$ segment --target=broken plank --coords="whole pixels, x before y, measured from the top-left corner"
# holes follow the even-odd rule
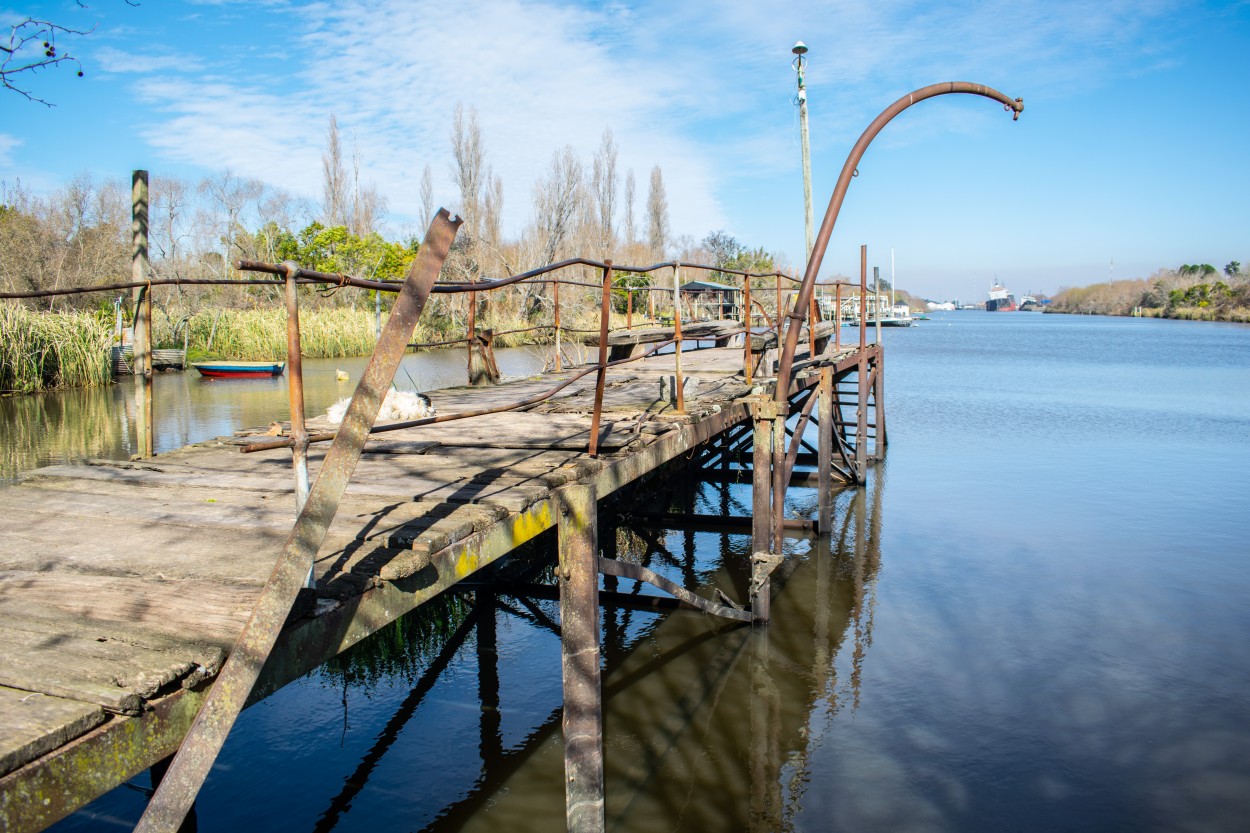
[[[106,714],[100,706],[69,699],[0,686],[0,775],[7,773],[83,734],[106,720]]]

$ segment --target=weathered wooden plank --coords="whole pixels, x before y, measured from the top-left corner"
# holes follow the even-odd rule
[[[106,714],[100,706],[23,690],[0,686],[0,775],[7,773],[83,734],[106,720]]]
[[[198,641],[228,647],[249,614],[260,586],[199,580],[178,580],[90,575],[64,572],[49,573],[6,570],[0,572],[0,614],[33,620],[54,621],[69,617],[89,623],[125,624],[140,632],[178,638],[192,633]]]
[[[608,346],[618,346],[648,343],[658,343],[675,337],[675,327],[641,327],[633,329],[615,330],[608,333]],[[714,340],[727,337],[743,328],[740,323],[729,321],[682,323],[682,338],[687,341],[702,340]],[[588,337],[587,344],[593,346],[599,346],[599,334],[593,334]]]
[[[161,689],[191,675],[196,679],[212,677],[225,659],[221,647],[190,643],[177,644],[167,639],[164,649],[155,649],[108,637],[82,635],[79,628],[49,627],[47,623],[15,620],[4,616],[4,640],[0,641],[0,684],[93,703],[113,710],[131,713],[138,710],[141,701],[152,698]]]

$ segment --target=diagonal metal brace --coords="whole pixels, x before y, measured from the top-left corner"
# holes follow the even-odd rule
[[[748,622],[752,620],[752,612],[711,602],[645,567],[619,560],[600,557],[598,561],[600,573],[644,582],[668,593],[680,600],[711,614],[738,621]]]
[[[244,705],[283,627],[331,523],[418,320],[461,222],[440,208],[410,270],[334,440],[280,556],[226,662],[168,770],[135,829],[137,833],[177,831]]]

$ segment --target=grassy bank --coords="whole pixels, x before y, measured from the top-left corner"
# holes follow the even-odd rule
[[[1215,309],[1208,307],[1175,307],[1171,308],[1139,308],[1139,315],[1143,317],[1166,318],[1186,320],[1222,321],[1241,323],[1250,323],[1250,308],[1242,307],[1221,308]]]
[[[79,387],[108,383],[111,378],[109,348],[111,334],[109,328],[91,313],[51,313],[35,312],[14,304],[0,302],[0,393],[24,393],[47,389]]]

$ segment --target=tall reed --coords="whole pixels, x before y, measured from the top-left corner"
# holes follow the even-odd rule
[[[285,358],[287,352],[286,313],[283,308],[240,310],[224,309],[197,313],[189,319],[188,351],[195,355],[243,360],[269,360]],[[314,358],[370,355],[376,342],[374,314],[369,311],[345,308],[303,309],[299,315],[303,356]],[[174,339],[157,331],[157,338]]]
[[[35,312],[15,304],[0,303],[0,393],[24,393],[53,388],[79,387],[96,384],[108,384],[111,379],[110,352],[111,333],[108,327],[92,314],[79,312],[65,313]]]

